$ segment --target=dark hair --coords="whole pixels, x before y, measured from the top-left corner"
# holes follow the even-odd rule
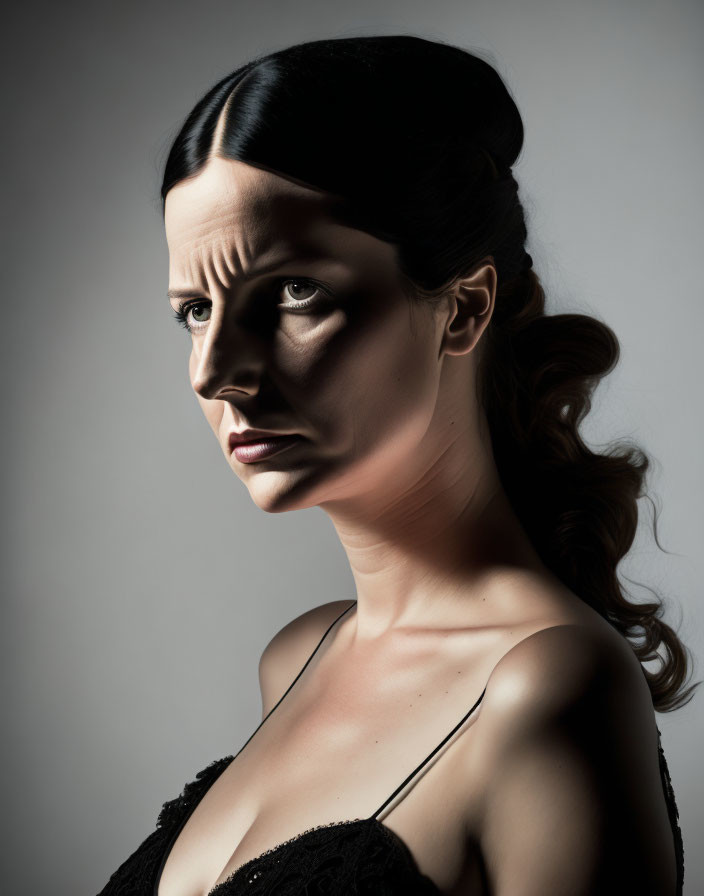
[[[698,682],[683,691],[690,653],[663,618],[663,602],[630,602],[617,576],[617,565],[633,543],[649,460],[641,448],[621,442],[595,454],[582,440],[578,427],[590,408],[592,391],[619,359],[619,343],[612,329],[592,316],[572,313],[545,315],[545,294],[525,247],[527,235],[524,212],[511,169],[523,147],[523,125],[517,106],[497,72],[488,62],[460,48],[412,35],[350,37],[306,42],[255,58],[218,82],[192,109],[169,151],[161,189],[162,211],[170,188],[201,170],[212,153],[269,170],[309,187],[335,195],[339,219],[395,245],[409,295],[425,302],[438,298],[451,283],[491,255],[499,278],[494,312],[480,343],[478,396],[487,416],[496,464],[509,499],[544,563],[573,591],[626,637],[641,663],[660,659],[658,672],[644,670],[656,711],[670,711],[688,703]],[[226,105],[221,145],[213,147],[216,124]]]

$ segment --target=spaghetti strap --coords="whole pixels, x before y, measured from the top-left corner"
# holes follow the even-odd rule
[[[284,699],[303,673],[315,655],[330,631],[333,627],[352,607],[356,605],[356,599],[352,604],[343,611],[328,627],[320,639],[317,645],[287,689],[276,703],[269,711],[242,746],[233,759],[237,757],[251,740],[259,729]]]
[[[480,703],[488,687],[486,686],[475,703],[459,722],[434,749],[407,777],[373,814],[370,818],[375,819],[379,814],[394,798],[414,777],[425,765],[442,747],[463,724]]]
[[[260,722],[250,736],[235,754],[213,762],[196,776],[196,781],[204,776],[207,783],[205,789],[198,793],[197,798],[193,794],[195,790],[195,781],[184,789],[184,794],[164,806],[159,820],[167,818],[166,811],[172,814],[175,810],[181,816],[172,833],[168,844],[161,857],[158,868],[155,874],[151,891],[151,896],[158,896],[158,890],[163,869],[175,842],[188,820],[215,782],[236,759],[255,735],[264,723],[280,704],[303,673],[333,627],[358,601],[354,600],[328,627],[301,669],[284,693],[277,702]],[[190,800],[185,800],[185,794],[191,788]],[[167,809],[167,807],[177,807],[174,809]]]
[[[322,644],[328,634],[333,627],[352,607],[356,605],[356,599],[352,604],[343,611],[328,627],[320,639],[317,645],[297,675],[281,697],[265,717],[262,722],[274,711],[286,696],[305,670]]]

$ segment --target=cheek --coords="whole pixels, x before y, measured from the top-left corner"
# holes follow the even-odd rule
[[[396,456],[419,443],[429,424],[435,407],[438,371],[433,348],[433,333],[427,330],[418,332],[412,331],[407,313],[388,318],[361,343],[351,359],[347,379],[349,383],[348,420],[355,447],[361,453],[380,449]]]
[[[423,308],[411,308],[402,295],[396,303],[387,298],[359,315],[323,323],[315,336],[300,346],[305,376],[298,379],[299,391],[296,404],[305,409],[315,432],[319,434],[321,448],[333,455],[359,458],[381,448],[397,455],[410,445],[418,444],[427,428],[435,408],[439,372],[432,319]]]

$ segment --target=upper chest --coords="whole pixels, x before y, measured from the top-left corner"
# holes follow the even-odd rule
[[[243,864],[314,826],[373,816],[409,776],[414,775],[377,817],[406,844],[421,872],[432,879],[443,894],[469,893],[480,895],[479,858],[468,834],[468,820],[481,797],[481,783],[466,774],[472,739],[470,729],[478,723],[481,705],[461,722],[480,696],[493,666],[514,644],[542,626],[535,623],[427,644],[415,654],[386,656],[388,660],[335,664],[332,653],[315,661],[201,799],[173,844],[162,871],[157,896],[205,896]]]

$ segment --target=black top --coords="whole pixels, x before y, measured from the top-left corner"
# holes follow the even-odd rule
[[[439,896],[440,891],[431,879],[421,873],[410,850],[398,835],[378,820],[377,816],[407,785],[463,724],[480,703],[487,687],[461,720],[373,814],[367,817],[324,824],[308,829],[239,866],[228,878],[213,888],[206,896],[309,896]],[[336,622],[355,605],[355,600],[328,628],[292,683],[237,753],[214,761],[198,773],[193,781],[186,784],[181,794],[163,805],[158,817],[156,829],[114,873],[98,896],[158,896],[159,881],[169,854],[179,834],[207,791],[247,744],[286,696],[306,668]],[[684,871],[682,837],[678,822],[679,815],[658,728],[659,767],[677,854],[677,896],[681,896]]]

